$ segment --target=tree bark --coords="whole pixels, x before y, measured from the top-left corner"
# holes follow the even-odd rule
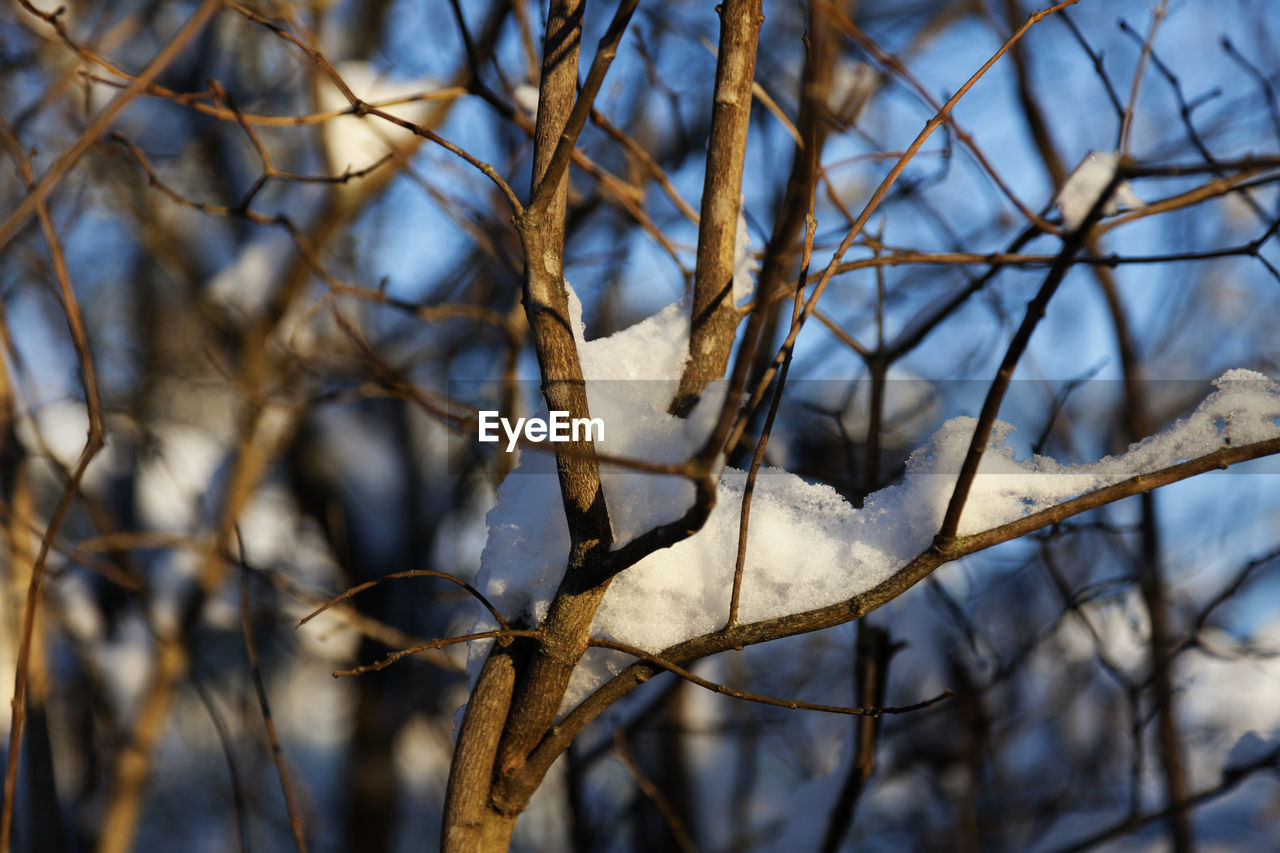
[[[557,472],[570,538],[570,551],[566,570],[537,644],[513,645],[514,651],[496,648],[467,709],[451,769],[442,842],[445,851],[506,849],[516,818],[528,800],[496,802],[491,795],[492,780],[517,769],[552,724],[573,669],[586,649],[588,630],[608,582],[592,585],[587,581],[591,568],[612,546],[612,534],[591,441],[567,442],[566,451],[557,453]],[[568,170],[552,176],[554,187],[542,187],[575,103],[584,0],[553,0],[549,9],[544,46],[529,207],[516,221],[526,259],[524,303],[542,379],[542,391],[550,411],[568,411],[572,418],[589,417],[586,391],[569,313],[567,288],[563,272]]]
[[[694,286],[690,355],[670,412],[685,417],[692,409],[709,383],[724,376],[739,317],[734,301],[732,284],[736,237],[758,38],[762,21],[761,0],[726,0],[719,6],[721,22],[714,100],[700,216]]]
[[[515,668],[509,649],[496,648],[485,663],[465,711],[450,769],[441,832],[441,850],[453,853],[468,853],[507,849],[516,816],[508,817],[489,807],[489,793],[498,743],[510,703],[515,676]]]

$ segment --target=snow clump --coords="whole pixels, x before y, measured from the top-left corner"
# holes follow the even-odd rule
[[[832,488],[777,469],[762,469],[754,489],[738,620],[744,622],[764,620],[834,604],[870,590],[928,548],[941,523],[977,421],[960,416],[946,421],[927,443],[910,455],[903,480],[871,495],[857,510]],[[1215,389],[1191,415],[1117,456],[1071,466],[1040,455],[1020,459],[1008,439],[1014,427],[998,421],[961,517],[961,536],[996,527],[1100,488],[1221,449],[1280,437],[1280,387],[1260,373],[1233,369],[1214,382]],[[591,416],[605,421],[605,439],[595,445],[602,453],[657,462],[681,462],[698,450],[718,414],[721,396],[708,393],[687,420],[666,414],[687,355],[688,307],[677,303],[609,338],[585,340],[579,301],[570,291],[571,319],[585,376]],[[658,652],[674,644],[721,628],[727,622],[746,472],[729,467],[720,479],[715,507],[703,529],[687,539],[647,557],[615,577],[592,623],[590,634]],[[487,516],[488,534],[477,585],[507,620],[543,621],[567,562],[569,539],[551,452],[526,451],[499,489],[497,503]],[[617,548],[656,525],[679,519],[694,500],[693,486],[683,478],[603,465],[602,480]],[[592,648],[577,669],[562,708],[571,708],[630,658]],[[487,644],[474,644],[472,667],[487,653]],[[495,628],[486,613],[474,630]]]
[[[1073,171],[1057,195],[1055,202],[1062,214],[1064,225],[1070,230],[1075,230],[1081,225],[1097,199],[1107,188],[1115,173],[1121,157],[1118,152],[1095,152],[1089,153]],[[1145,203],[1134,192],[1128,181],[1122,181],[1117,185],[1102,211],[1104,216],[1110,216],[1124,209],[1135,209],[1143,207]]]

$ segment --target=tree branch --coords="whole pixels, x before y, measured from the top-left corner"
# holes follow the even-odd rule
[[[871,589],[843,601],[801,613],[737,625],[685,641],[658,653],[663,660],[682,666],[694,660],[725,651],[813,632],[856,620],[900,596],[944,564],[1053,525],[1086,511],[1220,468],[1280,453],[1280,438],[1222,449],[1207,455],[1114,484],[980,533],[958,537],[949,552],[942,553],[932,546]],[[518,799],[530,795],[552,763],[589,722],[656,673],[660,669],[645,661],[627,667],[566,715],[530,755],[523,769],[499,781],[499,797]]]
[[[686,417],[708,384],[724,375],[739,318],[734,302],[732,285],[736,239],[758,38],[762,21],[761,0],[725,0],[719,7],[721,22],[714,100],[700,214],[688,361],[670,412]]]

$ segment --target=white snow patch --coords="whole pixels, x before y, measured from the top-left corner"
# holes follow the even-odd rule
[[[1073,171],[1057,195],[1055,202],[1061,212],[1065,226],[1070,230],[1078,228],[1098,198],[1106,189],[1115,173],[1121,157],[1118,152],[1094,152],[1089,153]],[[1103,216],[1110,216],[1124,209],[1134,209],[1143,207],[1145,203],[1134,192],[1128,181],[1122,181],[1117,186],[1103,209]]]
[[[75,469],[86,446],[89,432],[89,415],[85,403],[63,399],[42,403],[32,410],[32,418],[16,418],[15,427],[19,441],[37,455],[47,452],[57,464],[68,471]],[[100,492],[111,477],[122,474],[128,464],[116,443],[112,440],[113,424],[108,420],[104,437],[106,442],[86,468],[82,481],[82,489],[90,493]]]
[[[444,782],[448,777],[453,745],[447,731],[442,731],[435,721],[423,713],[416,713],[402,726],[395,736],[392,753],[398,781],[416,792],[431,793],[439,797],[444,795]]]
[[[206,432],[195,428],[174,424],[155,427],[156,456],[143,461],[138,475],[137,500],[139,515],[149,529],[165,532],[191,532],[202,514],[202,505],[225,451],[225,446]]]
[[[102,639],[86,647],[96,671],[104,675],[103,683],[105,696],[117,719],[131,719],[149,681],[156,656],[150,628],[141,617],[134,616],[123,622],[117,629],[114,637]]]
[[[369,167],[393,150],[401,150],[410,146],[416,137],[412,132],[376,116],[361,117],[346,115],[327,120],[324,125],[324,137],[332,167],[340,172],[346,169],[356,171]],[[362,100],[372,104],[429,93],[439,88],[438,82],[430,79],[406,80],[391,80],[382,76],[368,63],[357,59],[336,64],[338,74],[355,95]],[[320,109],[325,112],[346,109],[350,104],[339,89],[326,79],[322,79],[318,99]],[[415,124],[426,116],[430,104],[424,101],[413,101],[381,108],[384,112]]]
[[[517,105],[527,114],[532,117],[536,116],[540,98],[539,88],[529,83],[523,83],[515,87],[513,94]]]
[[[230,310],[243,317],[257,316],[264,311],[273,293],[275,284],[292,250],[291,240],[278,234],[248,244],[208,282],[207,292],[212,302]]]
[[[68,573],[61,576],[56,584],[51,585],[50,590],[59,603],[58,611],[61,622],[71,636],[81,643],[89,644],[100,641],[106,632],[106,624],[101,610],[85,578],[78,574]]]
[[[1149,664],[1149,647],[1150,627],[1149,615],[1137,590],[1131,588],[1122,595],[1112,598],[1099,598],[1080,604],[1080,615],[1088,621],[1088,628],[1076,618],[1065,620],[1056,635],[1060,652],[1066,660],[1077,662],[1090,660],[1097,654],[1104,654],[1108,662],[1131,677],[1140,678]]]
[[[326,677],[331,667],[327,662],[300,661],[274,671],[269,684],[273,712],[280,721],[282,739],[313,749],[339,749],[350,737],[350,722],[353,717],[358,699],[357,687],[351,680]]]
[[[908,458],[904,480],[869,496],[862,509],[855,509],[833,489],[776,469],[762,469],[753,496],[739,616],[743,623],[773,618],[841,602],[873,588],[927,548],[940,525],[977,421],[960,416],[947,421],[927,443]],[[1014,427],[998,422],[967,502],[958,533],[974,534],[1128,478],[1231,446],[1280,437],[1280,387],[1261,374],[1235,369],[1214,382],[1215,389],[1192,415],[1118,456],[1083,465],[1065,465],[1041,456],[1020,460],[1007,440]],[[606,440],[596,446],[605,453],[664,462],[682,461],[698,449],[720,405],[708,395],[687,421],[666,414],[688,346],[688,307],[677,304],[609,338],[587,342],[582,333],[580,304],[571,292],[571,310],[592,416],[604,420]],[[716,507],[702,530],[686,540],[650,555],[615,578],[592,623],[591,634],[655,651],[722,627],[727,620],[746,473],[726,468],[719,483]],[[489,532],[477,584],[507,620],[543,620],[566,565],[569,540],[551,453],[528,451],[499,489],[497,504],[487,517]],[[679,518],[693,502],[693,487],[683,479],[604,466],[602,479],[617,548],[653,526]],[[592,651],[575,672],[564,707],[572,707],[626,658]],[[472,653],[473,666],[485,650],[478,647]],[[485,616],[475,630],[492,628]]]
[[[828,95],[827,104],[832,113],[846,122],[854,118],[862,106],[879,86],[879,74],[870,65],[860,62],[840,62],[833,67]]]
[[[1221,656],[1197,650],[1188,654],[1178,669],[1180,679],[1189,687],[1179,707],[1185,718],[1200,729],[1219,731],[1234,742],[1251,731],[1280,732],[1280,656],[1264,654],[1243,657]],[[1274,617],[1252,634],[1251,643],[1262,649],[1280,649],[1280,617]],[[1231,648],[1232,639],[1215,631],[1206,631],[1205,644],[1208,649]]]

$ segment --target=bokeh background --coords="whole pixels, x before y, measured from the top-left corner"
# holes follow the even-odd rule
[[[16,790],[14,850],[107,850],[135,809],[138,850],[290,849],[299,824],[311,850],[434,850],[457,710],[467,699],[466,646],[426,652],[362,676],[332,676],[428,639],[467,633],[480,609],[459,585],[422,575],[383,580],[299,625],[330,597],[357,585],[424,568],[474,580],[497,487],[512,463],[449,420],[458,406],[535,407],[537,369],[520,303],[523,261],[505,202],[481,173],[445,148],[372,117],[354,117],[324,62],[358,95],[466,150],[526,192],[545,4],[521,0],[262,2],[221,9],[76,162],[47,199],[47,230],[33,217],[0,250],[0,684],[14,685],[31,570],[48,543],[26,671],[26,720]],[[1154,850],[1192,834],[1201,850],[1267,849],[1279,842],[1280,482],[1266,459],[1116,504],[949,566],[864,622],[707,660],[698,673],[749,690],[837,704],[910,704],[953,689],[955,699],[875,723],[736,702],[663,675],[615,707],[561,760],[518,825],[515,847],[530,850],[773,849]],[[1008,340],[1062,240],[1036,230],[1026,214],[1056,222],[1053,195],[1087,152],[1123,150],[1143,166],[1189,165],[1131,181],[1139,199],[1180,201],[1103,220],[1036,332],[1003,412],[1019,449],[1077,462],[1116,452],[1188,412],[1224,370],[1243,366],[1277,377],[1280,306],[1278,171],[1244,161],[1280,155],[1280,13],[1266,0],[1085,1],[1040,23],[973,88],[902,174],[803,332],[766,459],[861,500],[901,475],[903,461],[947,416],[976,413]],[[929,118],[1033,11],[1023,0],[767,1],[743,192],[753,251],[774,245],[776,281],[795,281],[800,230],[786,190],[800,136],[821,153],[814,263],[823,266],[876,185]],[[580,144],[570,200],[566,273],[584,302],[588,337],[606,336],[682,297],[690,285],[719,30],[713,2],[641,2]],[[51,19],[9,0],[0,9],[0,109],[5,147],[0,217],[51,167],[196,10],[191,2],[70,2]],[[588,3],[584,63],[613,10]],[[86,434],[100,417],[106,444],[81,466]],[[901,67],[857,44],[841,22],[852,23]],[[1188,804],[1166,821],[1172,772]],[[867,660],[884,694],[866,697]]]

